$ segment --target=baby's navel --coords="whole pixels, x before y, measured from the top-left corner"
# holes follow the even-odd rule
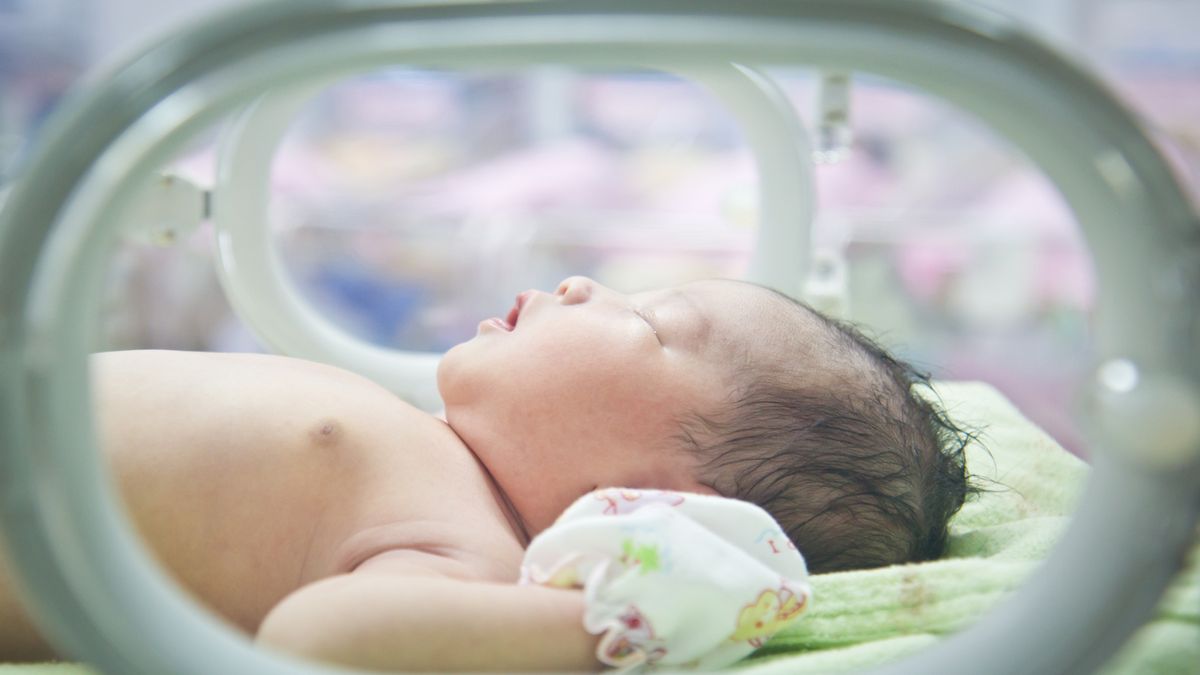
[[[343,433],[342,428],[337,420],[330,418],[326,418],[318,421],[310,430],[308,436],[315,446],[329,447],[337,444],[340,440]]]

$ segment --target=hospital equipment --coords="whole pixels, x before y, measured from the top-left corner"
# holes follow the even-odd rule
[[[1055,551],[1027,584],[977,625],[878,672],[956,672],[970,658],[971,672],[1086,672],[1100,664],[1147,615],[1170,577],[1200,513],[1200,374],[1197,370],[1196,292],[1200,283],[1198,220],[1164,162],[1129,114],[1094,82],[999,16],[954,5],[880,0],[749,1],[736,3],[669,0],[415,4],[397,0],[351,1],[282,0],[226,13],[152,48],[75,101],[57,119],[0,214],[0,430],[0,512],[5,540],[21,581],[35,597],[38,619],[65,649],[109,672],[326,672],[258,651],[189,603],[142,554],[104,479],[91,433],[86,367],[101,276],[117,234],[116,217],[144,188],[146,177],[196,132],[263,90],[288,92],[320,80],[397,62],[451,66],[545,62],[595,66],[651,66],[681,72],[729,68],[728,64],[805,64],[830,72],[864,71],[911,83],[966,109],[1018,145],[1058,186],[1085,230],[1101,275],[1099,360],[1087,402],[1100,445],[1079,514]],[[796,261],[804,259],[804,236],[766,218],[756,275],[787,290],[798,284]],[[269,289],[271,271],[227,229],[221,241],[226,281],[251,274],[247,288]],[[399,380],[417,376],[432,357],[391,356]],[[215,212],[262,196],[225,197],[222,184],[213,196]],[[376,362],[359,348],[331,342],[326,351]],[[249,132],[253,107],[229,133]],[[270,141],[240,147],[267,154]]]

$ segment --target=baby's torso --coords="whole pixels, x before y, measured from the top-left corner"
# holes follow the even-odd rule
[[[482,466],[443,422],[415,409],[368,380],[328,366],[280,357],[169,352],[119,352],[93,357],[94,398],[102,444],[111,461],[126,504],[141,533],[166,567],[204,603],[250,632],[255,630],[266,612],[288,593],[316,579],[347,571],[372,555],[395,549],[445,555],[456,562],[450,571],[484,579],[515,582],[522,550],[495,501]]]

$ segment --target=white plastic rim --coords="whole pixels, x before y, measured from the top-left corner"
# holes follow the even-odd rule
[[[294,286],[273,245],[269,223],[270,175],[271,162],[293,118],[327,83],[307,83],[302,86],[268,91],[245,108],[225,130],[220,145],[218,177],[213,199],[213,221],[218,242],[217,273],[234,310],[261,340],[278,353],[325,362],[365,375],[426,411],[436,411],[443,406],[436,386],[436,370],[440,354],[389,349],[370,344],[326,320]],[[743,128],[760,176],[760,229],[748,278],[796,296],[801,288],[808,259],[815,196],[810,144],[804,127],[784,93],[766,76],[745,65],[725,64],[711,68],[668,68],[705,86],[722,102]],[[656,64],[629,63],[629,67],[652,67]]]
[[[264,94],[239,114],[222,135],[217,181],[213,195],[213,224],[218,243],[216,261],[217,274],[234,311],[263,342],[279,353],[328,363],[365,375],[428,412],[442,408],[436,382],[437,354],[386,349],[359,339],[323,317],[293,285],[273,243],[274,236],[269,223],[270,169],[275,152],[295,114],[324,86],[310,86]]]
[[[914,84],[971,112],[1026,152],[1062,191],[1091,243],[1103,287],[1097,321],[1101,361],[1126,360],[1139,371],[1138,382],[1115,402],[1138,401],[1142,384],[1172,377],[1187,392],[1196,392],[1197,219],[1168,168],[1129,114],[1093,81],[997,17],[961,7],[885,0],[749,0],[733,3],[699,0],[630,0],[422,5],[393,1],[278,0],[227,13],[153,48],[70,105],[50,124],[44,144],[0,214],[0,511],[4,541],[19,579],[33,600],[37,620],[67,652],[111,673],[330,672],[261,651],[188,601],[144,555],[103,473],[91,427],[86,354],[96,333],[95,310],[119,210],[146,177],[191,135],[269,86],[286,86],[390,63],[560,63],[598,65],[630,62],[799,64],[872,73]],[[1191,538],[1200,506],[1200,467],[1194,446],[1165,467],[1131,448],[1100,446],[1078,513],[1062,540],[1028,583],[975,624],[934,646],[875,672],[1065,673],[1089,671],[1105,660],[1150,613]],[[1144,444],[1158,444],[1161,434],[1147,427]]]

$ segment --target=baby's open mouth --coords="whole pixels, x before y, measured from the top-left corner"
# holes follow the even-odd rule
[[[533,291],[527,290],[517,295],[515,304],[510,310],[502,323],[505,329],[511,332],[516,328],[522,308],[524,307],[533,293]]]

